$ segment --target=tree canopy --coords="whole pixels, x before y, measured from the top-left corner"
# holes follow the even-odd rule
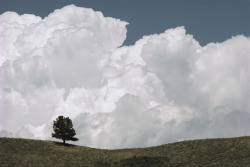
[[[62,139],[64,144],[66,143],[64,142],[70,140],[73,141],[78,141],[79,139],[73,136],[77,135],[76,134],[76,133],[73,127],[72,120],[68,117],[58,116],[58,117],[54,122],[53,127],[54,133],[52,133],[52,137],[60,139]]]

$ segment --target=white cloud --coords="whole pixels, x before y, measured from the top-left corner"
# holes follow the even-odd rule
[[[39,23],[41,20],[41,18],[36,16],[32,15],[25,14],[20,16],[17,14],[13,12],[7,12],[1,15],[0,16],[0,55],[1,53],[0,62],[0,66],[6,59],[12,60],[16,57],[20,55],[17,50],[14,44],[19,36],[20,35],[30,26],[33,24]]]
[[[100,44],[108,51],[112,50],[119,46],[121,46],[126,37],[126,31],[127,31],[125,27],[128,23],[123,21],[118,20],[120,19],[109,18],[105,18],[101,12],[96,12],[91,9],[82,8],[74,6],[75,5],[70,5],[58,10],[55,10],[54,12],[44,19],[44,22],[50,26],[55,26],[62,23],[68,24],[69,28],[75,29],[79,29],[83,28],[91,31],[95,34],[93,34]]]
[[[146,36],[139,40],[134,45],[120,47],[126,37],[126,22],[111,18],[106,18],[99,12],[71,5],[55,11],[47,17],[42,19],[33,15],[19,15],[13,12],[8,12],[0,15],[0,136],[51,139],[52,127],[52,121],[59,115],[68,116],[72,118],[79,140],[78,144],[104,148],[144,147],[182,140],[213,137],[229,137],[245,135],[249,135],[249,116],[250,92],[248,84],[250,80],[249,59],[250,47],[250,38],[241,35],[236,36],[221,43],[211,43],[203,47],[190,35],[186,33],[184,26],[167,30],[163,33]]]

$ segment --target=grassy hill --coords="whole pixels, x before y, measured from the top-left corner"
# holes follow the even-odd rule
[[[224,167],[229,167],[233,166],[238,167],[250,166],[250,137],[238,137],[240,138],[218,139],[210,139],[187,141],[153,147],[146,148],[111,150],[95,149],[81,146],[69,145],[65,146],[59,143],[51,141],[46,141],[22,139],[6,138],[0,138],[0,166],[3,167],[9,166],[13,167],[18,166],[26,167],[30,166],[35,167],[46,167],[50,166],[61,167],[65,166],[69,167],[73,166],[82,167],[177,167],[188,166],[193,167],[197,166],[201,167],[205,166],[210,167],[215,166]]]

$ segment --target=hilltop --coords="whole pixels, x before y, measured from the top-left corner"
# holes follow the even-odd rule
[[[153,147],[129,149],[109,150],[90,148],[82,146],[70,145],[65,146],[59,143],[51,141],[31,140],[27,139],[5,138],[0,138],[0,166],[2,167],[13,166],[11,167],[20,166],[34,166],[38,167],[45,166],[56,166],[60,167],[65,166],[75,167],[73,166],[82,167],[175,167],[190,166],[194,167],[207,166],[234,167],[232,166],[250,167],[250,136],[246,137],[231,138],[215,139],[209,139],[186,141],[169,144]]]

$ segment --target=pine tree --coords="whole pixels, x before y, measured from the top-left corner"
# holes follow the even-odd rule
[[[78,141],[79,139],[74,137],[76,134],[74,129],[73,128],[72,120],[68,117],[58,116],[58,118],[54,121],[53,128],[55,133],[52,133],[52,137],[59,138],[57,139],[62,139],[64,144],[65,144],[65,141],[69,140],[74,141]]]

